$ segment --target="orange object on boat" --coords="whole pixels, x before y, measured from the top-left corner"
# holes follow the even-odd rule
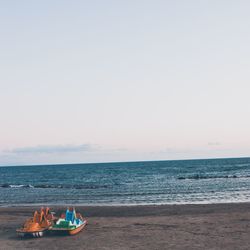
[[[41,237],[42,237],[47,230],[53,226],[55,218],[48,207],[46,208],[41,208],[40,212],[36,211],[34,213],[33,217],[27,220],[26,221],[23,226],[22,228],[16,230],[17,234],[22,237],[26,236]]]

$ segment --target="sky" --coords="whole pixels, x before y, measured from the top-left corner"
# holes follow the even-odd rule
[[[250,157],[250,28],[249,1],[212,0],[180,1],[143,0],[69,1],[0,0],[1,5],[0,12],[0,166],[12,165],[99,162],[121,161],[162,160],[231,157]]]

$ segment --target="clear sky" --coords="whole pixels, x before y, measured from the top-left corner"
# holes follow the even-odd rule
[[[1,1],[0,14],[0,165],[59,163],[177,159],[250,156],[250,1],[210,0],[183,1],[137,0],[46,1],[10,1]]]

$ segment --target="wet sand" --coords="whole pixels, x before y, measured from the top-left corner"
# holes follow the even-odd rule
[[[46,236],[42,238],[21,239],[16,236],[15,229],[21,226],[25,219],[31,216],[35,208],[33,207],[22,207],[0,208],[0,250],[17,249],[87,249],[91,250],[106,249],[122,250],[129,249],[148,249],[152,250],[157,249],[220,249],[250,249],[250,203],[238,204],[185,205],[138,206],[126,207],[77,207],[77,211],[81,212],[88,220],[88,225],[82,232],[74,236]],[[63,208],[52,206],[52,210],[59,215]]]

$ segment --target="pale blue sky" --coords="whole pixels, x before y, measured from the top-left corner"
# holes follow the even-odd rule
[[[250,1],[156,1],[139,0],[123,1],[11,1],[0,1],[0,115],[0,165],[87,162],[150,160],[250,156],[250,6]]]

